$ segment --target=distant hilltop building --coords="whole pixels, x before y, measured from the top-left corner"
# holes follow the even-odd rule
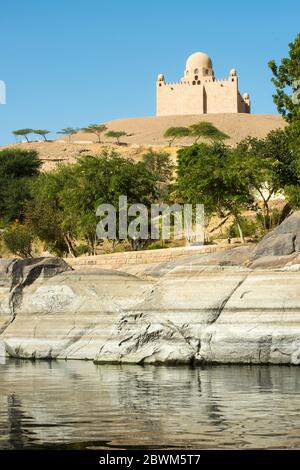
[[[157,116],[170,115],[185,115],[215,113],[250,113],[250,98],[248,93],[241,95],[238,88],[238,77],[235,69],[231,70],[228,79],[218,81],[215,77],[212,62],[209,56],[201,52],[196,52],[189,57],[186,63],[186,68],[184,72],[184,76],[179,82],[173,83],[167,83],[163,74],[159,74],[157,78]]]

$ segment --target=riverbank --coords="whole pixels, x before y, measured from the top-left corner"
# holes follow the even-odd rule
[[[300,257],[299,252],[300,212],[294,214],[256,246],[247,246],[214,253],[199,253],[173,261],[142,265],[120,270],[94,268],[73,270],[64,260],[53,258],[21,260],[1,260],[0,269],[1,286],[0,293],[0,340],[2,355],[31,359],[85,359],[101,363],[173,364],[222,363],[266,364],[300,364]]]

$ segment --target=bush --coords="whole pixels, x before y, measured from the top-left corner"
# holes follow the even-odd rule
[[[148,249],[151,250],[162,249],[167,248],[167,247],[163,241],[156,241],[158,242],[154,242],[148,246]]]
[[[89,246],[85,244],[81,244],[77,246],[76,246],[75,250],[76,252],[76,256],[80,256],[86,254],[92,254]]]
[[[241,228],[243,232],[243,235],[247,237],[253,237],[257,236],[258,229],[258,225],[253,221],[245,218],[240,218],[239,220]],[[237,226],[236,223],[234,223],[228,228],[227,233],[228,238],[239,238],[239,231]]]
[[[18,256],[25,258],[32,257],[32,249],[33,237],[27,226],[21,225],[10,226],[10,227],[4,231],[3,238],[5,244],[9,251]]]

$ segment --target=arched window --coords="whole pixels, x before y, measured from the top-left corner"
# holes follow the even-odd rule
[[[199,74],[199,70],[197,67],[194,71],[195,76],[197,74]]]

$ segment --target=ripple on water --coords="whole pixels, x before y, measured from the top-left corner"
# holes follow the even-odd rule
[[[8,360],[0,364],[0,448],[102,448],[200,448],[205,449],[300,448],[300,409],[299,404],[300,382],[300,369],[296,367],[274,366],[217,366],[204,368],[119,366],[98,366],[86,361],[31,362]]]

